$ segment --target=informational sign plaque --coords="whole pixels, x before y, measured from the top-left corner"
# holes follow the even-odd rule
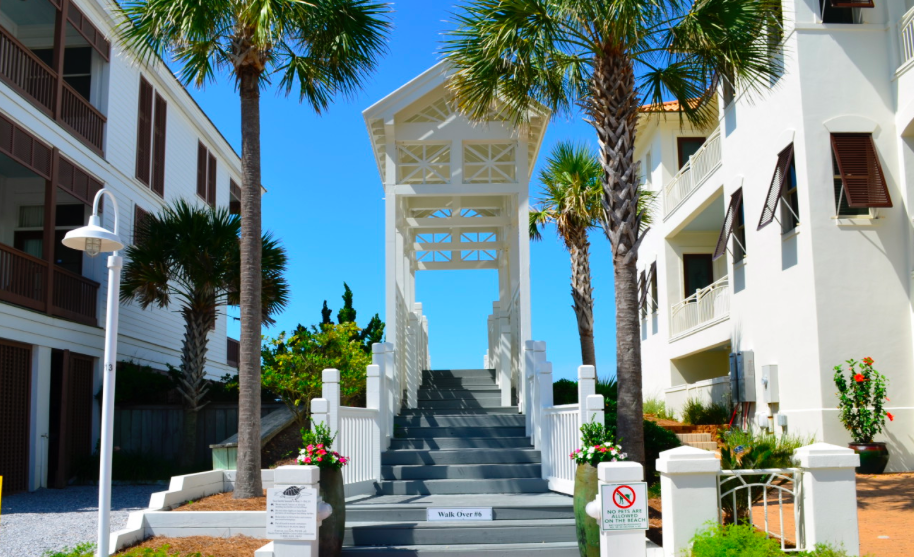
[[[493,521],[493,512],[492,508],[427,508],[427,521]]]
[[[317,501],[318,493],[317,489],[304,486],[287,486],[283,487],[267,489],[267,514],[266,537],[275,540],[294,540],[313,541],[317,539]]]
[[[648,511],[647,482],[631,482],[622,484],[607,484],[601,485],[601,497],[602,505],[600,522],[602,531],[639,530],[649,530]]]

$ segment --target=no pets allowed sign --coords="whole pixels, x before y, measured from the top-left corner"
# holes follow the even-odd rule
[[[647,506],[647,484],[643,482],[631,482],[622,484],[605,484],[601,486],[602,513],[601,526],[601,531],[638,530],[645,530],[649,529]]]

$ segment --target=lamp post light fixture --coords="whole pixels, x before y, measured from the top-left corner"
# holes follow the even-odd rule
[[[99,494],[97,556],[109,557],[111,488],[113,440],[114,400],[120,280],[124,260],[118,253],[124,246],[118,235],[118,208],[116,199],[111,192],[103,188],[97,192],[93,204],[93,210],[88,225],[68,232],[62,242],[64,246],[81,251],[93,258],[102,252],[113,252],[107,259],[108,275],[108,284],[103,371],[103,390],[101,424]],[[98,214],[98,206],[103,194],[107,194],[113,207],[114,219],[114,233],[102,227]]]

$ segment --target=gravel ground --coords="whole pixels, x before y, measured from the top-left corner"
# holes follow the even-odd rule
[[[3,496],[0,512],[0,557],[41,557],[47,550],[59,550],[67,546],[72,547],[78,543],[96,540],[98,491],[96,486],[72,486],[62,490],[44,489],[35,492]],[[124,528],[130,511],[148,507],[151,493],[167,489],[166,485],[125,485],[113,487],[111,522],[112,531]]]

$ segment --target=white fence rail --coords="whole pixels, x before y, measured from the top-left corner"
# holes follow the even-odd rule
[[[902,60],[903,65],[914,59],[914,8],[905,14],[902,18],[899,25],[900,40]]]
[[[737,523],[746,522],[763,531],[767,537],[773,537],[779,540],[782,551],[787,552],[805,551],[806,547],[802,527],[802,512],[803,508],[802,489],[802,470],[797,468],[785,468],[781,469],[722,470],[718,478],[719,508],[721,523]]]
[[[549,488],[563,493],[573,494],[576,465],[569,455],[580,447],[580,404],[570,404],[543,409],[543,424],[546,442],[542,448],[543,477],[549,481]]]
[[[344,485],[362,484],[366,482],[371,485],[380,478],[380,434],[379,413],[377,409],[346,407],[340,407],[339,431],[335,450],[342,455],[351,458],[350,464],[343,467]]]
[[[671,307],[670,333],[671,338],[683,336],[699,328],[729,317],[729,277],[725,276]]]
[[[687,197],[701,185],[721,164],[720,128],[719,128],[710,135],[702,146],[679,171],[664,189],[664,216],[667,217],[675,211]]]

